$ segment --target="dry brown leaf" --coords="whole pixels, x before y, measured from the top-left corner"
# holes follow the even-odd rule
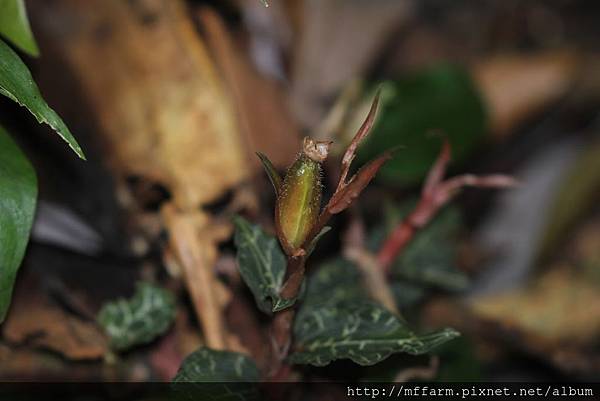
[[[600,333],[600,257],[600,217],[588,219],[576,232],[571,241],[562,245],[568,250],[567,262],[560,262],[550,266],[526,288],[476,300],[472,305],[472,310],[480,317],[509,324],[524,332],[543,339],[551,344],[565,344],[571,347],[582,347],[595,344]]]
[[[526,332],[545,339],[550,342],[565,342],[571,345],[580,344],[588,344],[598,338],[600,331],[600,286],[584,274],[578,273],[566,268],[559,268],[548,272],[538,278],[531,287],[507,293],[476,300],[472,305],[474,312],[482,318],[500,321],[516,327]]]
[[[378,0],[375,7],[372,2],[359,0],[305,0],[303,6],[301,33],[292,62],[292,76],[291,101],[295,115],[306,127],[315,128],[324,116],[323,100],[327,99],[338,92],[352,79],[362,76],[375,60],[381,49],[390,38],[408,19],[412,15],[413,1]]]
[[[164,257],[175,273],[179,266],[205,334],[206,345],[219,349],[227,348],[227,335],[223,322],[223,308],[230,295],[217,279],[213,271],[217,253],[217,243],[231,235],[231,225],[214,223],[208,214],[200,211],[202,206],[221,197],[224,193],[250,176],[252,169],[248,167],[248,160],[254,156],[239,128],[223,82],[201,36],[192,22],[192,10],[187,10],[183,0],[143,0],[126,2],[119,0],[91,0],[84,3],[77,0],[57,0],[50,5],[43,3],[35,10],[41,22],[54,21],[42,27],[46,40],[58,49],[80,83],[82,95],[98,123],[100,136],[107,148],[104,152],[120,182],[131,176],[138,176],[152,183],[160,183],[172,196],[172,202],[164,206],[161,220],[151,213],[143,215],[126,190],[118,192],[131,213],[130,219],[147,237],[156,238],[163,224],[169,232],[171,248]],[[263,129],[254,123],[272,111],[260,108],[263,115],[252,116],[254,132]],[[256,83],[251,90],[260,91],[264,82],[244,76],[240,80]],[[137,253],[144,254],[149,243],[140,238]],[[238,79],[238,69],[237,65],[233,70],[233,79]],[[249,103],[248,95],[244,86],[244,102]],[[246,130],[248,121],[242,121]]]
[[[297,128],[290,115],[285,98],[279,85],[275,82],[259,74],[246,57],[244,50],[237,47],[219,15],[210,8],[202,8],[198,14],[209,46],[221,73],[229,88],[246,141],[248,149],[262,152],[271,156],[271,161],[279,168],[283,168],[292,163],[300,144],[300,136]],[[259,160],[253,157],[251,162],[258,166]]]
[[[247,156],[230,103],[224,91],[221,80],[204,44],[192,23],[189,12],[181,0],[146,0],[126,2],[119,0],[58,0],[51,3],[41,2],[38,11],[44,38],[60,49],[81,87],[82,94],[100,126],[100,132],[107,148],[105,153],[120,178],[135,175],[160,183],[170,190],[179,208],[189,209],[218,198],[224,191],[247,177],[249,171],[246,165]]]
[[[8,318],[2,326],[2,332],[6,341],[15,344],[25,344],[51,350],[59,353],[70,359],[79,360],[97,359],[103,357],[108,348],[107,341],[100,329],[94,322],[84,321],[66,312],[46,297],[38,286],[29,284],[28,288],[21,287],[15,295]]]
[[[211,221],[209,216],[201,211],[184,213],[180,211],[172,204],[166,204],[162,209],[162,214],[167,228],[170,234],[170,246],[172,253],[178,261],[182,271],[185,282],[195,308],[198,318],[202,325],[206,343],[210,347],[216,349],[226,349],[228,345],[223,310],[228,300],[228,292],[222,284],[217,279],[214,268],[217,257],[217,243],[231,236],[231,226],[227,224],[218,225]]]
[[[512,129],[529,117],[541,111],[543,107],[556,100],[566,93],[575,80],[577,72],[578,60],[574,54],[554,52],[530,55],[514,55],[496,56],[488,60],[482,61],[473,66],[472,71],[477,85],[487,103],[492,129],[496,136],[501,139],[510,134]]]

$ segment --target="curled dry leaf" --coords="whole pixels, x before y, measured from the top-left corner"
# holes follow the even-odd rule
[[[181,268],[182,274],[209,346],[221,349],[227,347],[229,335],[223,325],[222,310],[229,296],[217,280],[213,271],[217,250],[217,243],[232,234],[230,225],[215,223],[208,214],[198,211],[202,206],[215,200],[250,176],[252,169],[247,168],[251,155],[246,149],[249,141],[242,133],[251,127],[253,134],[261,130],[260,121],[273,120],[262,118],[264,114],[279,113],[278,109],[267,108],[284,103],[265,95],[269,100],[260,112],[240,113],[241,124],[237,123],[235,110],[230,101],[223,78],[231,85],[235,106],[256,100],[256,93],[248,94],[248,82],[253,83],[250,92],[260,92],[264,83],[247,71],[234,50],[218,17],[210,13],[203,20],[219,69],[215,64],[202,37],[194,25],[191,14],[183,0],[160,0],[129,2],[117,0],[90,0],[84,4],[76,0],[59,0],[50,5],[44,3],[35,9],[45,40],[60,52],[80,85],[81,93],[98,128],[109,163],[120,183],[133,175],[164,187],[171,196],[171,202],[163,205],[160,223],[169,231],[171,246],[165,258],[174,272]],[[161,229],[153,225],[152,234],[140,227],[146,236],[155,238]],[[130,207],[134,222],[141,213],[134,207]]]

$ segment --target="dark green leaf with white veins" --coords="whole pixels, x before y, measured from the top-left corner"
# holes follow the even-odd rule
[[[259,308],[266,313],[275,312],[287,308],[294,304],[296,299],[289,300],[281,298],[279,294],[284,281],[286,268],[286,260],[276,238],[267,234],[258,225],[254,225],[237,215],[234,219],[235,229],[234,241],[237,249],[237,261],[241,276],[252,292]]]
[[[139,283],[133,297],[129,300],[122,299],[104,304],[98,316],[98,321],[109,337],[111,347],[117,350],[125,350],[137,345],[148,343],[165,332],[173,323],[175,316],[175,300],[173,294],[166,290],[148,283]]]
[[[30,55],[35,56],[39,55],[39,50],[32,33],[26,11],[24,0],[0,0],[0,34],[24,51]]]
[[[219,381],[223,382],[238,381],[254,382],[259,380],[259,373],[258,369],[253,361],[245,355],[235,352],[214,350],[204,347],[202,347],[186,357],[172,382],[212,382]]]
[[[17,272],[22,260],[27,245],[35,211],[37,195],[37,182],[35,172],[29,162],[4,129],[0,126],[0,324],[4,319],[11,300],[12,291]]]
[[[235,352],[214,350],[204,347],[187,356],[173,380],[173,387],[178,395],[177,400],[190,400],[249,401],[259,400],[259,393],[255,382],[259,381],[259,372],[254,362],[246,356]]]
[[[84,153],[75,139],[65,124],[55,111],[51,109],[44,100],[27,67],[18,56],[4,41],[0,39],[0,94],[5,95],[22,106],[26,107],[36,118],[38,122],[48,124],[75,152],[80,158],[85,159]]]
[[[418,335],[411,331],[402,320],[379,305],[370,302],[358,301],[323,306],[312,310],[296,320],[294,326],[294,351],[290,358],[291,363],[308,364],[323,366],[337,359],[349,359],[361,365],[372,365],[381,361],[395,353],[403,352],[415,355],[427,353],[433,348],[460,335],[455,330],[448,328],[425,335]]]
[[[342,258],[338,258],[326,262],[316,268],[314,272],[308,277],[305,296],[299,310],[298,319],[315,308],[327,305],[333,305],[351,300],[361,299],[366,301],[369,300],[368,295],[362,285],[361,277],[360,273],[354,264]]]

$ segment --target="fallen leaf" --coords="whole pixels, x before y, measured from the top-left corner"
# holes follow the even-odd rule
[[[287,103],[282,91],[283,88],[274,81],[260,75],[248,60],[245,51],[235,44],[219,15],[210,8],[202,8],[198,13],[207,41],[224,80],[227,85],[238,116],[238,120],[248,149],[262,152],[271,156],[274,165],[283,169],[293,162],[296,153],[300,146],[300,135],[287,107]],[[252,163],[257,165],[257,160],[252,157]]]
[[[210,216],[200,211],[193,213],[185,213],[178,210],[171,204],[166,204],[161,211],[166,226],[170,233],[170,247],[179,264],[199,321],[201,322],[207,346],[216,349],[227,349],[227,336],[223,310],[228,300],[228,290],[218,281],[214,268],[217,257],[217,243],[231,236],[230,224],[218,225],[211,221]]]
[[[17,288],[10,312],[2,328],[4,339],[10,343],[26,345],[48,349],[59,353],[70,359],[79,360],[97,359],[103,357],[107,350],[107,341],[100,329],[94,322],[82,320],[66,312],[48,298],[34,280],[22,279],[26,284]]]
[[[348,81],[362,75],[374,62],[380,50],[391,37],[413,14],[413,2],[388,0],[378,1],[375,8],[372,3],[359,0],[336,0],[324,2],[320,0],[307,0],[303,2],[302,17],[295,20],[301,23],[299,40],[292,58],[292,81],[290,98],[295,116],[307,127],[315,128],[324,116],[325,111],[322,100],[329,98],[346,85]]]
[[[551,342],[565,342],[572,345],[580,345],[587,344],[595,340],[600,333],[600,299],[598,295],[600,285],[592,281],[582,273],[574,272],[569,268],[560,267],[542,275],[530,287],[519,290],[478,299],[472,305],[474,312],[483,318],[493,320],[501,321],[519,328],[524,331],[546,339]]]
[[[499,139],[505,138],[519,124],[542,110],[546,106],[566,93],[576,78],[578,61],[575,55],[567,53],[553,52],[528,55],[511,55],[497,56],[477,63],[471,68],[474,78],[487,104],[489,116],[493,133]]]
[[[232,186],[249,176],[248,159],[232,108],[220,77],[203,41],[194,26],[182,0],[154,0],[131,2],[116,0],[93,0],[83,3],[76,0],[60,0],[49,4],[42,4],[34,10],[41,22],[54,20],[53,24],[39,23],[46,41],[59,48],[74,76],[79,81],[82,94],[97,122],[108,160],[119,178],[139,175],[168,189],[177,205],[183,209],[190,209],[216,199]]]

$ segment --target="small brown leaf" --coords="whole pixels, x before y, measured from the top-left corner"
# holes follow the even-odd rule
[[[392,151],[387,151],[384,154],[373,160],[359,170],[345,186],[335,193],[328,204],[327,208],[331,214],[336,214],[346,209],[360,194],[369,183],[373,179],[377,172],[386,161],[392,158]]]
[[[341,173],[338,185],[338,191],[346,182],[346,178],[351,164],[355,157],[356,150],[359,145],[370,132],[375,120],[379,103],[381,91],[378,89],[368,114],[365,120],[357,132],[344,154],[342,161],[342,166]]]

